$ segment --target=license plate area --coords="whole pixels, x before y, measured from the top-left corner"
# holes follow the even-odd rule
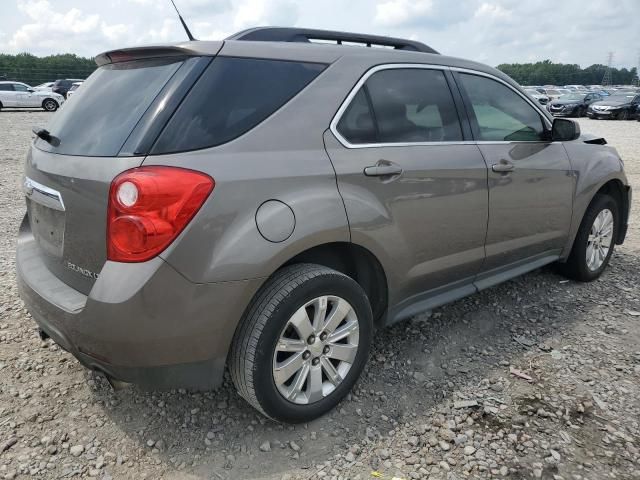
[[[65,218],[65,212],[48,207],[37,202],[27,197],[27,208],[31,229],[35,239],[43,251],[49,255],[62,259],[64,242]]]

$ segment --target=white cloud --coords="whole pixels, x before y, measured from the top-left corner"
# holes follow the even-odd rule
[[[386,0],[376,6],[376,11],[375,22],[384,26],[398,26],[414,21],[416,17],[420,18],[432,12],[434,6],[432,0]]]
[[[491,64],[549,59],[586,65],[605,62],[608,51],[615,51],[615,66],[633,66],[637,61],[637,20],[640,16],[640,0],[537,0],[533,2],[516,0],[174,0],[196,38],[218,40],[242,29],[262,25],[299,26],[359,32],[417,39],[446,54],[468,58]],[[69,52],[91,57],[104,50],[139,44],[184,41],[186,37],[169,0],[0,0],[3,8],[0,29],[0,52],[14,53],[25,50],[40,55]]]

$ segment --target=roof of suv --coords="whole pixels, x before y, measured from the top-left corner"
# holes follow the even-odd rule
[[[441,55],[431,48],[419,42],[394,38],[320,30],[262,27],[241,32],[221,41],[193,41],[128,48],[104,52],[96,56],[95,61],[100,66],[107,64],[130,60],[163,56],[214,56],[220,53],[226,56],[233,56],[263,58],[324,63],[332,63],[343,57],[352,57],[367,58],[371,66],[388,63],[413,63],[439,65],[478,71],[490,74],[520,88],[512,79],[499,70],[473,61]],[[336,40],[335,44],[312,42],[310,38],[324,40]],[[302,41],[298,35],[307,35]],[[262,33],[256,39],[256,32]]]

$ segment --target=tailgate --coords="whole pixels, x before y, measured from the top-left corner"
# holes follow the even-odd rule
[[[109,187],[113,178],[123,171],[140,165],[142,157],[118,157],[114,158],[69,156],[45,152],[32,147],[27,157],[24,184],[29,224],[40,254],[50,271],[63,282],[85,294],[89,293],[106,260],[106,224]]]

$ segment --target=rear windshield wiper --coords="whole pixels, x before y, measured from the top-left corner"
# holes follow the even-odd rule
[[[57,148],[60,144],[60,140],[58,137],[51,135],[49,131],[41,127],[32,126],[32,132],[39,138],[47,142],[53,146]]]

